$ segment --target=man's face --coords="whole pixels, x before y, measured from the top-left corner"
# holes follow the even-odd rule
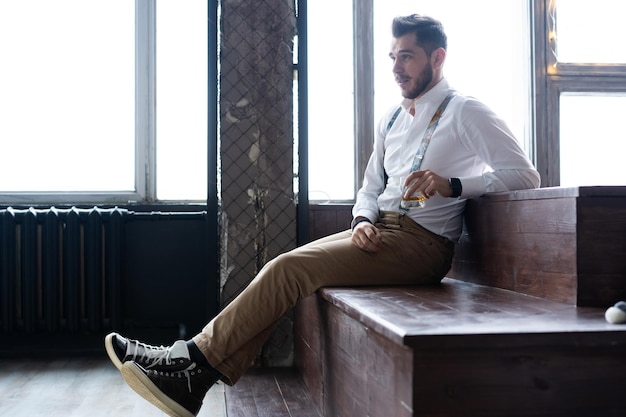
[[[389,55],[393,62],[393,71],[396,81],[400,87],[403,97],[410,99],[415,99],[428,90],[434,85],[433,80],[433,69],[431,61],[424,50],[416,44],[415,33],[409,33],[401,37],[394,38]]]

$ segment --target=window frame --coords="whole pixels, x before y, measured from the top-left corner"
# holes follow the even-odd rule
[[[134,190],[124,191],[92,191],[70,192],[57,191],[41,192],[33,192],[27,191],[13,192],[1,191],[0,196],[0,204],[5,205],[58,204],[118,204],[151,203],[156,202],[156,56],[156,0],[135,0],[135,169]]]
[[[355,197],[363,182],[363,178],[368,161],[373,149],[375,131],[373,122],[374,116],[374,44],[373,13],[374,7],[373,0],[353,0],[353,25],[354,31],[353,35],[354,65],[354,120],[355,174],[355,188],[354,193]]]
[[[626,64],[570,63],[558,63],[552,51],[556,50],[553,17],[555,4],[554,0],[531,0],[533,9],[534,31],[535,81],[536,91],[534,107],[535,120],[536,166],[542,178],[541,185],[547,187],[560,186],[560,97],[562,93],[626,93]]]

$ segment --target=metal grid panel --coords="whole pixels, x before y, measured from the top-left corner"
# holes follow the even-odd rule
[[[270,0],[258,1],[226,0],[221,3],[222,30],[220,64],[220,103],[221,123],[220,140],[221,180],[221,303],[226,306],[246,286],[266,262],[296,245],[296,208],[294,190],[293,148],[294,144],[293,119],[293,43],[296,27],[296,20],[293,0]],[[291,355],[291,320],[288,316],[279,323],[277,330],[264,350],[263,363],[273,365],[288,362]]]

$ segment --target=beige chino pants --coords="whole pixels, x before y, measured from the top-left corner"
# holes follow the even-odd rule
[[[450,269],[455,245],[449,240],[426,230],[407,216],[399,213],[381,212],[376,227],[382,232],[383,246],[379,252],[371,253],[360,250],[351,243],[351,231],[345,231],[320,239],[281,255],[266,264],[245,290],[213,319],[193,339],[210,363],[225,376],[225,383],[233,385],[250,365],[269,336],[274,324],[301,299],[308,297],[321,287],[434,284],[439,282]]]

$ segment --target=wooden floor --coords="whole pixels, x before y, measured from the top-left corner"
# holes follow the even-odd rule
[[[144,400],[128,387],[115,367],[105,358],[81,358],[48,360],[0,359],[0,417],[108,417],[112,416],[127,417],[161,417],[166,415]],[[309,400],[293,370],[281,369],[251,370],[233,388],[221,383],[214,386],[207,395],[198,417],[319,417],[316,411],[310,411]]]
[[[225,394],[227,413],[227,417],[321,417],[304,387],[302,382],[294,369],[282,368],[249,370],[233,387],[225,386]]]

